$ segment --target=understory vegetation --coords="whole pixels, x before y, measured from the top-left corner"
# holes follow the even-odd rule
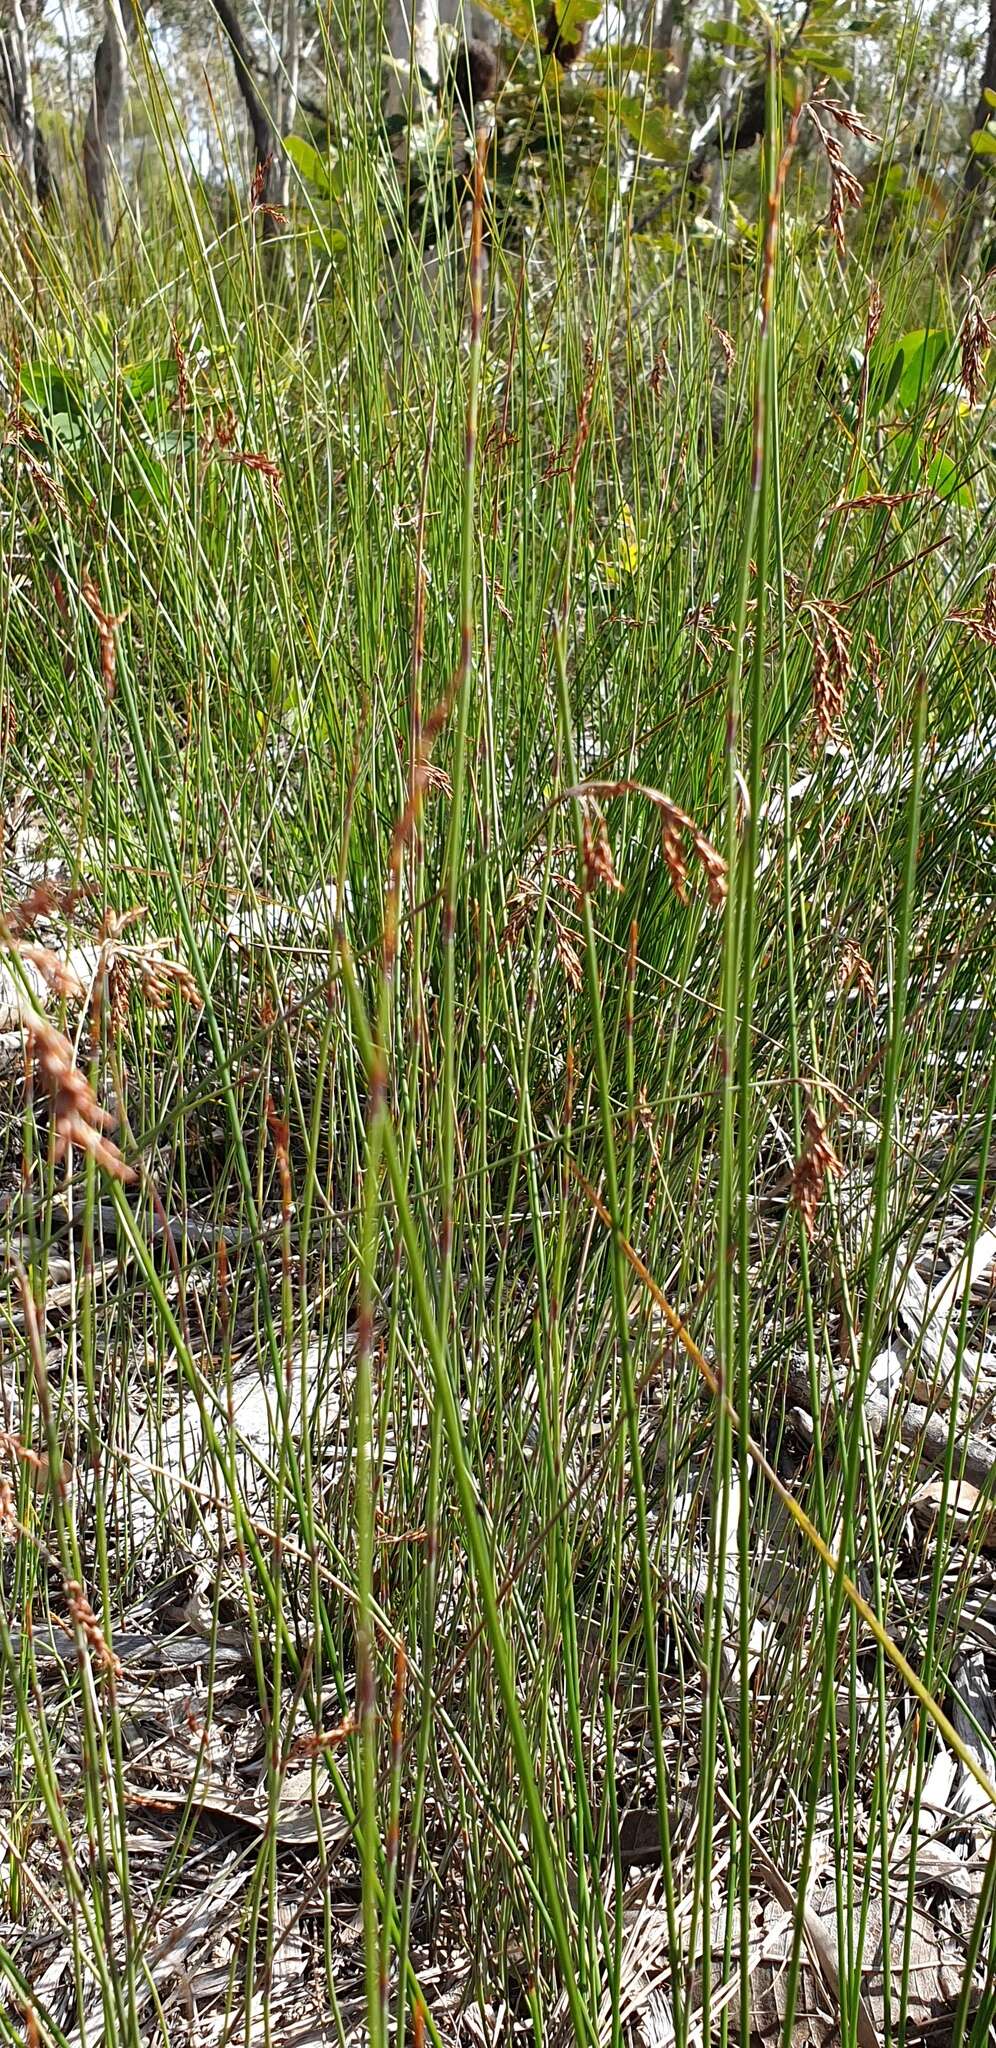
[[[554,76],[539,81],[543,146],[509,199],[483,128],[476,169],[399,166],[360,52],[329,73],[337,146],[298,143],[290,208],[276,219],[257,177],[220,221],[178,147],[166,80],[150,68],[143,192],[99,257],[69,194],[46,216],[6,184],[3,267],[0,1015],[0,2036],[52,2048],[152,2042],[648,2043],[987,2041],[996,2011],[993,1141],[996,549],[987,254],[977,238],[957,250],[925,164],[901,189],[843,87],[786,62],[770,24],[764,133],[706,216],[643,180],[630,98],[607,110],[580,179]]]

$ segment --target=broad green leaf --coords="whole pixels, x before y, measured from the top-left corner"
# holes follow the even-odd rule
[[[302,137],[293,134],[284,138],[284,150],[301,176],[323,194],[328,195],[330,188],[329,168],[326,158]]]
[[[971,136],[971,149],[977,155],[996,155],[996,132],[988,124],[986,128],[974,130]]]
[[[853,71],[845,64],[829,60],[823,51],[810,45],[796,47],[792,52],[793,59],[798,65],[809,67],[841,84],[849,84]]]
[[[583,29],[601,13],[603,0],[563,0],[563,5],[556,5],[556,11],[559,35],[565,45],[577,40]]]
[[[305,230],[303,239],[309,244],[330,256],[338,256],[343,254],[348,246],[347,236],[343,231],[330,228],[320,223],[310,222]]]
[[[69,420],[81,418],[85,409],[78,388],[64,373],[49,362],[40,361],[35,363],[22,364],[20,371],[20,388],[23,402],[37,414],[45,414],[54,419],[59,416]]]
[[[903,337],[900,344],[903,354],[903,371],[898,388],[898,399],[905,409],[914,409],[926,391],[935,370],[950,348],[952,338],[942,330],[914,330]]]
[[[910,330],[896,343],[876,343],[871,356],[869,387],[869,405],[872,415],[882,412],[894,399],[905,412],[915,409],[926,391],[939,363],[947,353],[951,344],[950,337],[944,330]]]
[[[703,23],[698,33],[704,41],[715,44],[754,50],[758,47],[757,37],[738,23],[727,21],[712,21]]]
[[[962,506],[971,506],[974,502],[971,486],[963,477],[951,457],[943,451],[938,451],[926,464],[926,477],[933,490],[946,502],[955,502]]]
[[[130,395],[137,400],[142,400],[155,391],[175,387],[178,373],[176,360],[172,357],[148,358],[148,359],[125,368],[123,375],[125,385]]]
[[[525,0],[480,0],[480,6],[516,40],[523,43],[533,43],[535,39],[534,17]]]
[[[592,98],[602,102],[607,112],[615,115],[630,136],[640,145],[647,156],[673,160],[675,153],[674,118],[669,109],[648,104],[641,95],[626,95],[606,92],[600,88],[592,94]]]
[[[988,105],[996,110],[996,91],[988,87],[984,87],[982,96]]]
[[[612,71],[636,73],[648,76],[658,76],[667,70],[672,61],[669,51],[647,49],[646,45],[631,42],[627,43],[617,41],[604,44],[586,52],[585,61],[588,68],[597,71]]]

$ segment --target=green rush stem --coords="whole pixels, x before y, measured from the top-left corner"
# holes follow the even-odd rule
[[[464,800],[469,709],[474,660],[474,596],[476,536],[476,480],[479,402],[483,329],[482,272],[485,136],[482,130],[476,137],[475,176],[469,269],[470,339],[461,532],[460,600],[460,650],[456,689],[456,715],[449,831],[442,894],[443,975],[442,980],[442,1082],[443,1124],[440,1252],[439,1327],[446,1341],[452,1305],[454,1214],[454,1167],[457,1125],[456,1082],[456,983],[455,940],[457,905],[464,850]]]
[[[652,1737],[672,1983],[678,1985],[680,1956],[675,1905],[657,1638],[657,1605],[650,1554],[646,1497],[639,1432],[639,1416],[629,1335],[626,1270],[620,1239],[624,1236],[614,1130],[614,1117],[606,1047],[597,946],[590,890],[583,879],[581,893],[581,915],[584,938],[585,967],[604,1158],[607,1205],[612,1222],[611,1267],[614,1314],[627,1434],[637,1539],[649,1717]],[[553,639],[563,763],[570,789],[578,787],[578,771],[567,667],[567,628],[573,555],[575,484],[579,449],[571,466],[562,595],[555,611]],[[571,797],[576,846],[584,875],[584,814],[579,796]],[[683,2048],[685,2020],[676,1997],[675,2014],[678,2048]]]
[[[738,1539],[739,1607],[739,1780],[740,2024],[742,2041],[749,2039],[751,2010],[749,1939],[750,1928],[751,1752],[750,1683],[750,1506],[748,1437],[751,1423],[751,1304],[750,1297],[753,1162],[751,1098],[757,913],[757,860],[765,734],[765,629],[773,476],[769,424],[774,408],[775,338],[779,204],[786,166],[779,158],[778,70],[772,45],[768,70],[767,157],[769,166],[768,227],[763,258],[762,315],[758,346],[754,465],[751,485],[752,513],[747,521],[757,538],[757,605],[751,670],[748,792],[743,842],[736,872],[743,919],[739,984],[740,1044],[738,1079],[739,1207],[736,1336],[739,1514]],[[724,1022],[732,1032],[736,1019],[729,1013]]]
[[[924,1682],[934,1688],[942,1588],[948,1552],[944,1541],[937,1540],[932,1566],[927,1629],[923,1660]],[[910,1856],[900,1987],[899,2038],[904,2038],[907,2018],[914,1901],[917,1867],[915,1854]],[[957,1440],[957,1403],[952,1402],[950,1427],[947,1436],[938,1510],[938,1530],[945,1529],[954,1477]],[[920,1717],[917,1732],[915,1781],[910,1826],[912,1843],[917,1843],[929,1724],[925,1715]],[[990,1065],[979,1158],[984,1161],[990,1157],[996,1114],[996,1061]],[[964,1254],[967,1269],[980,1232],[986,1193],[986,1175],[982,1170],[977,1174],[972,1214]],[[956,1373],[960,1372],[967,1345],[972,1293],[970,1285],[964,1286],[955,1343]]]
[[[892,1175],[892,1134],[898,1099],[898,1085],[905,1017],[918,855],[927,695],[926,678],[920,676],[915,687],[912,775],[907,820],[904,867],[899,890],[898,934],[894,970],[894,1003],[884,1081],[880,1139],[875,1172],[871,1240],[866,1271],[866,1297],[857,1374],[851,1394],[852,1428],[846,1455],[844,1492],[840,1519],[843,1533],[834,1566],[827,1634],[828,1653],[835,1652],[845,1596],[849,1597],[846,1570],[847,1547],[852,1529],[861,1452],[864,1403],[876,1336],[875,1291],[886,1231]],[[798,1887],[800,1897],[806,1896],[818,1793],[830,1722],[836,1710],[836,1687],[828,1681],[824,1683],[811,1767],[811,1789]],[[796,1919],[790,1963],[790,1985],[798,1981],[804,1925],[800,1912]],[[783,2031],[783,2048],[790,2048],[791,2033]],[[877,1638],[882,1645],[883,1627],[879,1624]],[[920,1682],[918,1697],[928,1689]],[[941,1724],[936,1708],[932,1717]]]
[[[550,1844],[548,1828],[533,1767],[531,1748],[518,1700],[513,1662],[501,1617],[484,1508],[466,1457],[458,1402],[449,1371],[445,1347],[414,1222],[403,1166],[390,1118],[384,1118],[384,1154],[406,1252],[415,1300],[432,1368],[436,1402],[440,1408],[459,1498],[464,1529],[519,1774],[538,1866],[539,1887],[545,1903],[579,2048],[596,2048],[597,2038],[593,2016],[588,2013],[579,1994],[567,1921]],[[341,941],[340,962],[353,1025],[368,1074],[375,1056],[375,1046],[348,945]]]
[[[746,1442],[750,1426],[751,1081],[756,909],[756,860],[763,749],[764,681],[764,622],[772,466],[767,431],[773,360],[771,347],[780,200],[786,162],[779,154],[776,58],[773,41],[768,51],[766,161],[769,180],[760,253],[760,324],[756,365],[751,470],[739,565],[727,718],[726,854],[729,880],[724,930],[722,990],[722,1118],[717,1240],[717,1360],[721,1388],[737,1378],[739,1505],[738,1544],[740,1686],[739,1783],[740,2023],[750,2032],[749,1933],[750,1877],[749,1496]],[[732,1451],[730,1410],[723,1399],[716,1406],[712,1565],[706,1599],[704,1657],[706,1675],[704,1755],[717,1756]],[[703,2035],[709,2038],[712,1985],[712,1867],[715,1812],[715,1770],[702,1771],[696,1893],[702,1912]],[[742,717],[742,683],[751,561],[758,533],[757,598],[750,677],[749,771],[742,847],[737,825],[742,789],[739,767]],[[733,1215],[739,1140],[739,1166],[735,1272]]]
[[[355,1510],[357,1540],[357,1713],[360,1759],[360,1793],[359,1804],[362,1907],[369,2048],[382,2048],[384,2029],[381,1981],[378,1854],[376,1675],[373,1605],[374,1521],[374,1469],[372,1380],[373,1306],[380,1220],[380,1180],[386,1112],[386,1074],[382,1047],[378,1043],[368,1076],[369,1104],[358,1278],[356,1413],[356,1477]]]

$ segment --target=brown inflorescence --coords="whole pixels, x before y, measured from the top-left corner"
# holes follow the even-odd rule
[[[981,608],[977,610],[954,610],[950,615],[952,622],[965,626],[973,636],[987,645],[996,647],[996,566],[989,574]]]
[[[805,1132],[803,1146],[792,1176],[792,1198],[799,1211],[808,1239],[813,1240],[817,1214],[829,1175],[838,1178],[842,1176],[844,1168],[811,1104],[807,1104],[805,1115]]]
[[[727,874],[726,863],[701,829],[690,816],[662,792],[632,780],[612,781],[590,780],[560,793],[558,803],[575,798],[587,803],[594,799],[603,800],[626,794],[640,795],[655,808],[660,821],[662,854],[676,892],[682,901],[686,901],[687,877],[685,839],[690,840],[692,852],[704,874],[710,902],[715,909],[722,906],[727,894]]]
[[[813,622],[812,645],[813,658],[812,681],[812,696],[814,719],[814,749],[826,743],[844,710],[852,672],[850,634],[841,624],[835,607],[823,600],[809,600],[805,608]]]
[[[611,890],[620,891],[622,886],[615,871],[612,850],[604,818],[598,813],[593,821],[586,817],[583,823],[583,861],[586,891],[590,894],[601,884]]]
[[[961,355],[960,366],[962,383],[972,405],[978,405],[985,395],[986,385],[985,372],[988,355],[993,339],[993,327],[984,312],[977,292],[969,286],[966,311],[960,332]]]
[[[860,204],[862,193],[861,183],[845,162],[840,143],[827,126],[828,120],[853,137],[871,143],[877,140],[873,133],[855,112],[821,88],[809,101],[808,112],[818,132],[828,165],[830,188],[827,225],[840,256],[845,254],[845,220],[848,207],[856,208]],[[869,306],[865,348],[870,347],[881,316],[881,300],[874,286]]]
[[[81,594],[97,625],[98,635],[100,667],[106,700],[109,704],[114,698],[116,688],[116,668],[117,658],[116,631],[126,618],[126,613],[111,614],[104,610],[95,582],[85,573],[81,587]]]
[[[82,984],[69,963],[47,947],[33,943],[21,943],[18,949],[21,959],[33,965],[54,994],[79,1003],[84,1000],[85,992]]]
[[[853,940],[848,939],[843,942],[839,967],[840,986],[846,991],[854,986],[871,1006],[875,1000],[875,981],[870,963]]]
[[[92,1657],[102,1671],[117,1678],[122,1677],[122,1667],[120,1661],[106,1641],[101,1625],[82,1586],[74,1580],[66,1580],[65,1589],[68,1611],[74,1627],[83,1634]]]
[[[134,1178],[134,1170],[127,1164],[116,1144],[105,1135],[114,1120],[98,1102],[89,1081],[76,1064],[73,1049],[68,1039],[38,1013],[24,1013],[23,1022],[28,1045],[36,1064],[38,1075],[51,1101],[57,1158],[63,1158],[72,1147],[87,1152],[110,1177],[126,1183]]]

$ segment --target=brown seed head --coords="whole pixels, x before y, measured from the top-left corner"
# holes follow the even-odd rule
[[[302,1733],[293,1743],[290,1752],[290,1760],[306,1760],[314,1758],[348,1740],[359,1732],[359,1721],[354,1717],[350,1716],[331,1729]]]
[[[836,1154],[819,1119],[811,1105],[807,1104],[805,1115],[805,1133],[802,1151],[794,1169],[792,1181],[792,1198],[800,1213],[807,1236],[811,1240],[814,1234],[817,1213],[822,1200],[828,1176],[840,1177],[844,1170],[843,1164]]]
[[[61,1159],[73,1147],[89,1153],[110,1177],[125,1183],[134,1179],[134,1171],[124,1160],[118,1148],[104,1133],[113,1122],[109,1114],[100,1106],[86,1077],[76,1065],[73,1049],[68,1040],[43,1017],[33,1012],[24,1015],[24,1026],[28,1046],[35,1059],[38,1075],[51,1101],[55,1135],[55,1157]]]
[[[732,372],[736,361],[736,352],[734,343],[729,333],[711,316],[706,314],[706,324],[714,336],[719,346],[724,359],[725,366],[728,373]]]
[[[276,497],[280,495],[282,474],[278,465],[265,453],[232,450],[229,458],[232,464],[251,470],[263,476],[270,485]]]
[[[85,992],[78,977],[68,963],[47,947],[32,943],[22,943],[18,949],[21,958],[36,967],[46,984],[56,995],[78,1002],[84,1000]]]
[[[117,1678],[122,1677],[122,1665],[106,1641],[100,1623],[82,1586],[77,1581],[67,1580],[64,1585],[69,1614],[74,1627],[83,1634],[92,1657],[102,1671]]]
[[[857,113],[827,91],[827,81],[823,81],[810,102],[810,110],[817,122],[821,116],[832,121],[838,126],[858,139],[874,144],[879,139]]]
[[[583,980],[583,970],[581,960],[576,948],[565,927],[559,921],[554,927],[554,951],[568,985],[576,992],[580,990]]]
[[[996,566],[989,574],[981,608],[977,610],[953,610],[950,615],[951,621],[965,626],[973,636],[987,645],[996,647]]]
[[[586,891],[590,894],[601,884],[614,891],[620,891],[622,886],[615,871],[611,846],[604,819],[599,813],[593,823],[586,817],[583,822],[583,860]]]
[[[684,841],[685,820],[683,814],[669,807],[660,812],[661,828],[661,850],[672,884],[681,903],[687,903],[687,871]]]
[[[870,1005],[875,1005],[875,984],[871,965],[853,940],[844,940],[839,967],[839,977],[841,986],[845,991],[854,986]]]
[[[824,134],[824,146],[830,177],[830,193],[827,220],[829,231],[842,259],[846,251],[845,220],[847,208],[856,208],[860,205],[862,189],[859,181],[846,165],[839,143],[830,135]]]
[[[969,286],[967,308],[960,332],[961,354],[961,380],[972,406],[979,404],[985,395],[986,383],[985,374],[986,364],[993,337],[993,327],[984,314],[980,299],[974,289]]]
[[[693,827],[693,847],[706,879],[707,892],[711,906],[715,909],[721,908],[725,902],[728,886],[728,879],[726,863],[699,828]]]
[[[813,621],[812,648],[813,655],[812,692],[814,719],[814,749],[826,743],[844,710],[852,673],[850,635],[841,624],[836,609],[824,600],[810,600],[805,607]]]
[[[107,702],[112,702],[116,689],[116,631],[127,616],[125,612],[114,614],[107,613],[103,608],[97,588],[90,575],[84,575],[81,587],[81,594],[97,625],[98,633],[100,668]]]

